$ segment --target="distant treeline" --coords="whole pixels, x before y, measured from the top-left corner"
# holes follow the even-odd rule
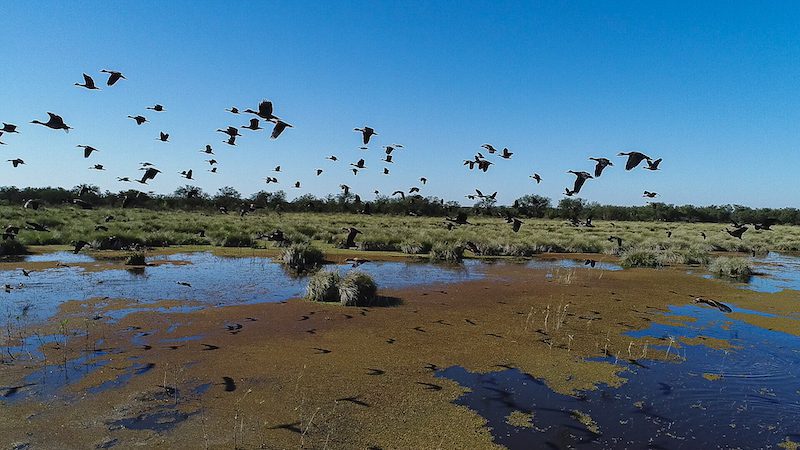
[[[127,197],[129,207],[157,210],[217,210],[222,206],[232,213],[251,207],[283,212],[334,212],[432,216],[452,215],[462,211],[474,215],[492,215],[537,218],[581,219],[592,218],[596,220],[737,223],[756,223],[775,218],[778,223],[800,225],[800,210],[796,208],[751,208],[739,205],[713,205],[709,206],[675,205],[653,202],[643,206],[619,206],[591,203],[582,199],[564,198],[554,206],[549,198],[537,195],[525,195],[509,206],[497,205],[493,198],[480,199],[473,207],[464,207],[455,202],[432,197],[411,196],[378,196],[374,199],[361,199],[352,193],[332,195],[322,198],[307,194],[288,201],[284,191],[261,191],[246,197],[231,187],[222,187],[214,196],[204,192],[199,188],[187,185],[168,195],[150,194],[132,190],[115,193],[108,191],[102,192],[97,186],[77,186],[70,190],[58,187],[32,188],[0,187],[0,205],[22,205],[28,200],[37,200],[47,208],[66,204],[78,197],[97,207],[122,207],[123,200]]]

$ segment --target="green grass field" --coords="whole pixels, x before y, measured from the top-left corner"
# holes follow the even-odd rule
[[[48,226],[50,233],[23,229],[18,236],[19,242],[28,246],[45,245],[65,245],[83,239],[98,247],[112,235],[123,242],[138,243],[150,246],[201,245],[232,247],[262,247],[274,245],[257,237],[280,228],[293,242],[310,241],[323,250],[338,246],[345,240],[346,232],[341,228],[353,226],[364,232],[356,239],[359,250],[403,252],[409,254],[447,253],[448,249],[471,242],[476,245],[481,256],[509,256],[524,257],[547,252],[625,254],[646,258],[654,252],[665,263],[704,262],[710,252],[800,251],[800,226],[776,226],[773,231],[756,231],[751,227],[741,240],[728,236],[723,230],[726,225],[706,223],[596,222],[594,228],[576,227],[560,220],[528,219],[517,234],[502,218],[470,217],[471,225],[462,225],[448,231],[442,218],[344,214],[255,212],[242,218],[235,214],[228,215],[196,212],[160,212],[136,209],[107,209],[83,210],[66,207],[34,211],[16,207],[0,207],[6,225],[25,227],[27,221]],[[622,249],[609,240],[610,235],[624,239]],[[99,225],[107,227],[107,231],[94,229]],[[205,237],[198,236],[199,230],[205,230]],[[113,216],[113,220],[105,222],[106,216]]]

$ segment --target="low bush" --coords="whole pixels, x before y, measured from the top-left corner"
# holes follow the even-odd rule
[[[324,260],[324,255],[322,251],[307,243],[297,243],[285,248],[282,253],[282,262],[292,269],[301,272],[311,270],[320,266]]]
[[[337,271],[321,270],[310,277],[308,285],[306,289],[306,299],[318,302],[340,302],[339,285],[341,278]]]
[[[719,257],[714,259],[709,266],[709,271],[713,274],[717,276],[739,279],[745,281],[751,277],[754,272],[750,263],[746,258],[730,257]]]
[[[373,279],[368,274],[357,271],[351,271],[345,277],[341,279],[338,290],[341,304],[345,306],[368,306],[372,304],[375,299],[377,291],[377,286]]]

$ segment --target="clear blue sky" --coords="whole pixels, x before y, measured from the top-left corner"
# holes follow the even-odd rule
[[[3,4],[0,121],[21,125],[21,134],[0,136],[2,160],[22,157],[28,164],[15,170],[5,161],[0,167],[0,185],[71,187],[85,181],[114,191],[130,187],[115,181],[117,176],[139,176],[138,162],[152,161],[164,171],[149,189],[166,193],[185,183],[178,171],[193,168],[199,186],[209,193],[229,184],[246,194],[275,187],[261,181],[279,163],[286,172],[277,175],[288,195],[337,193],[342,181],[369,200],[375,188],[384,193],[417,185],[420,175],[430,180],[421,193],[460,200],[472,190],[497,191],[502,204],[532,192],[558,199],[575,178],[565,170],[592,170],[588,156],[610,156],[617,165],[584,187],[580,197],[604,203],[643,205],[642,190],[658,191],[663,202],[705,204],[739,203],[754,206],[800,206],[796,175],[800,158],[800,2],[776,2],[474,2],[32,2]],[[225,146],[216,128],[245,125],[249,117],[224,112],[230,106],[254,108],[264,98],[273,100],[277,114],[293,124],[276,142],[246,130],[236,147]],[[486,142],[515,151],[512,160],[498,160],[488,173],[469,172],[462,164]],[[635,149],[664,159],[661,172],[624,172],[616,152]],[[103,67],[122,71],[127,78],[113,87],[91,92],[72,85],[87,71],[100,83]],[[46,110],[59,113],[74,130],[68,134],[27,123],[46,119]],[[388,176],[381,175],[382,144],[403,143]],[[359,150],[359,135],[351,130],[366,123],[379,131],[368,151]],[[220,174],[211,175],[199,149],[210,142],[216,150]],[[365,157],[369,169],[353,176],[345,165]],[[77,144],[93,145],[102,150],[85,161]],[[138,127],[126,116],[142,113],[153,122]],[[143,109],[157,102],[168,110],[158,114]],[[155,141],[161,130],[171,133],[170,144]],[[527,177],[535,171],[545,179],[538,187]],[[106,173],[87,170],[95,162],[107,166]],[[301,191],[289,188],[296,179],[304,183]],[[332,153],[341,158],[337,164],[323,159]]]

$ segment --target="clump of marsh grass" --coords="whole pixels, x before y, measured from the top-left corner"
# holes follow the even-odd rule
[[[316,273],[309,279],[309,283],[306,289],[306,299],[318,302],[340,302],[339,285],[341,278],[337,271],[321,270]]]
[[[662,266],[663,259],[659,257],[659,252],[654,249],[642,248],[638,247],[629,249],[622,253],[620,262],[621,266],[626,268],[639,267],[649,267],[653,268]]]
[[[718,257],[711,262],[709,266],[709,271],[716,276],[732,278],[744,281],[746,281],[753,275],[753,269],[750,263],[746,258],[730,257]]]
[[[459,262],[463,259],[464,253],[464,248],[459,243],[447,242],[441,242],[433,245],[429,253],[430,258],[433,260],[448,262]]]
[[[24,255],[28,253],[27,247],[17,240],[15,239],[8,239],[0,242],[0,256]]]
[[[145,253],[141,251],[132,251],[129,255],[126,261],[125,265],[138,266],[142,266],[146,265]]]
[[[370,306],[376,298],[377,286],[373,279],[368,274],[357,271],[352,271],[342,278],[338,288],[340,301],[343,306]]]
[[[282,253],[282,261],[290,268],[299,272],[311,270],[320,266],[324,260],[324,255],[322,251],[315,247],[307,243],[297,243],[285,248]]]

